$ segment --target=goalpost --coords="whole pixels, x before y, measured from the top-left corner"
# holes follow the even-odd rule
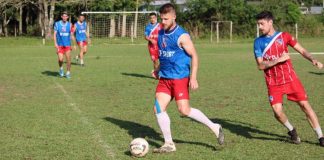
[[[133,43],[136,39],[144,39],[144,33],[145,27],[149,22],[149,14],[153,12],[158,13],[155,11],[137,11],[139,12],[134,11],[112,12],[96,12],[89,11],[85,12],[81,12],[87,16],[88,28],[88,32],[92,38],[106,39],[111,40],[111,39],[116,40],[120,39],[121,40],[129,40]]]
[[[226,35],[226,31],[228,32],[227,35],[228,37],[229,35],[229,42],[232,43],[232,36],[233,22],[231,21],[211,21],[210,39],[211,44],[213,41],[213,37],[215,33],[214,29],[216,29],[216,42],[219,43],[220,37],[225,37]],[[220,35],[220,28],[223,32]]]

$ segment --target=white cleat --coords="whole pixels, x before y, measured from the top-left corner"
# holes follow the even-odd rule
[[[175,152],[176,150],[175,144],[173,142],[171,143],[166,143],[162,146],[159,148],[157,148],[153,149],[153,153],[166,153]]]

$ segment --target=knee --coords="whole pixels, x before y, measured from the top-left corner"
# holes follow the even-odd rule
[[[307,102],[300,102],[299,105],[302,110],[306,113],[312,112],[313,110],[309,103]]]
[[[283,113],[282,110],[278,109],[277,110],[273,110],[273,111],[275,118],[281,118]]]
[[[178,107],[178,109],[179,113],[183,116],[188,116],[190,113],[190,107],[186,107],[182,106],[180,107]]]

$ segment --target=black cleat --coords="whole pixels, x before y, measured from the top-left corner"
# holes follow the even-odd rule
[[[319,140],[319,145],[323,147],[324,147],[324,137],[321,137]]]
[[[295,144],[300,144],[301,142],[300,138],[298,136],[296,129],[294,128],[293,130],[288,132],[288,134],[290,137],[291,141]]]

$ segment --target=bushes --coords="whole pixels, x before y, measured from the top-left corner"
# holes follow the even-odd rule
[[[316,16],[310,15],[306,15],[308,16],[303,16],[302,19],[299,24],[299,30],[300,34],[304,35],[315,36],[321,36],[321,31],[323,28],[323,24],[317,20]]]

